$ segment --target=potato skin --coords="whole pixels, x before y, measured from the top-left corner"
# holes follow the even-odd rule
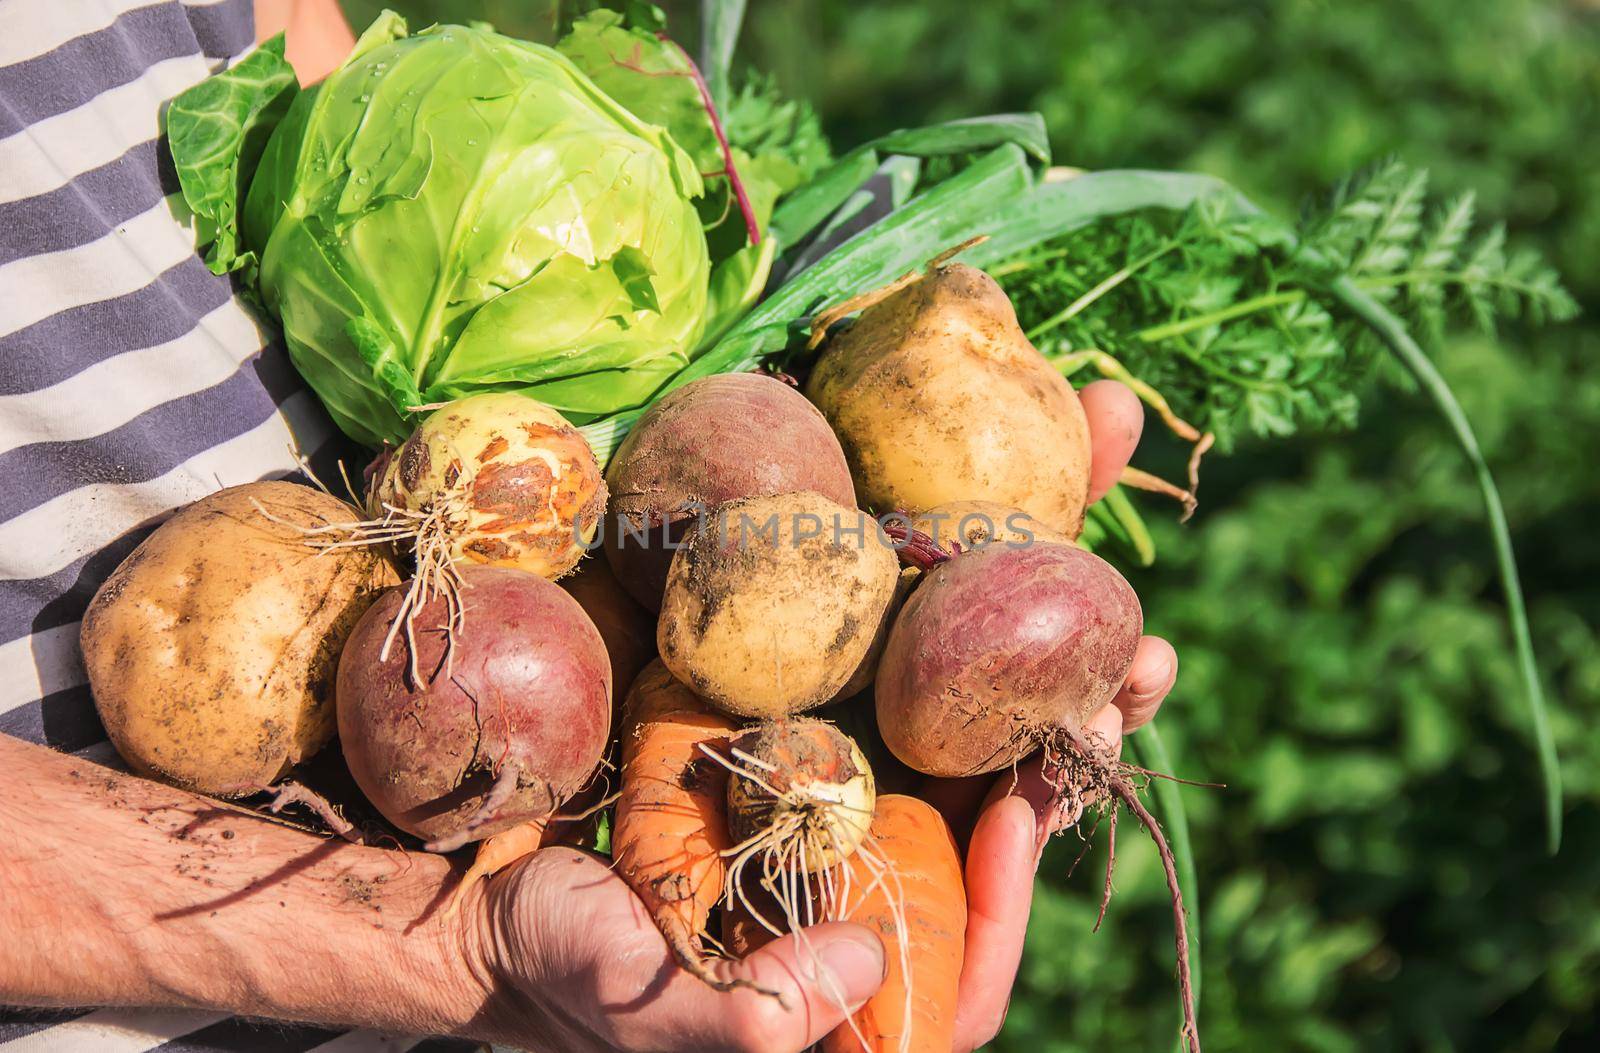
[[[1028,342],[1002,289],[986,273],[954,264],[931,274],[865,311],[854,325],[828,342],[809,379],[805,393],[824,413],[842,443],[862,505],[877,511],[905,510],[914,515],[951,501],[980,500],[1017,508],[1071,538],[1080,532],[1088,493],[1089,439],[1086,416],[1072,387]]]
[[[930,536],[941,548],[952,551],[952,544],[960,546],[961,552],[986,547],[992,544],[1023,546],[1036,542],[1071,543],[1073,538],[1040,522],[1019,509],[984,501],[956,501],[934,507],[913,520],[911,527]]]
[[[132,769],[216,797],[245,795],[266,787],[327,743],[334,731],[334,678],[340,647],[364,611],[399,575],[377,548],[348,548],[319,554],[293,526],[271,521],[254,502],[278,518],[307,527],[361,519],[355,508],[312,488],[287,482],[259,482],[223,490],[184,507],[134,550],[98,590],[82,622],[81,644],[96,704],[110,739]]]
[[[731,499],[813,490],[848,508],[856,505],[855,491],[842,448],[822,414],[797,391],[776,378],[756,373],[708,375],[671,392],[654,405],[625,438],[606,471],[611,500],[604,538],[607,560],[629,594],[652,612],[659,610],[674,547],[699,518],[684,506],[697,506],[703,514]]]
[[[611,723],[611,666],[600,634],[576,600],[546,579],[511,567],[461,566],[466,619],[445,674],[445,600],[437,595],[419,610],[414,627],[424,684],[412,685],[408,671],[410,656],[403,632],[383,659],[382,647],[405,590],[391,589],[372,606],[353,631],[339,663],[337,712],[342,751],[354,779],[374,806],[394,825],[426,840],[444,839],[460,831],[478,812],[503,765],[517,765],[517,789],[476,836],[487,837],[519,822],[544,818],[581,788],[603,756]]]
[[[1110,564],[1074,546],[1040,542],[1024,548],[996,545],[962,554],[928,572],[896,620],[879,667],[874,693],[879,729],[886,744],[900,761],[923,773],[945,778],[1003,770],[1033,751],[1052,727],[1080,728],[1116,695],[1131,666],[1144,621],[1135,591]]]
[[[871,517],[812,491],[729,501],[705,525],[692,533],[672,561],[656,637],[663,664],[710,703],[735,715],[778,718],[813,708],[833,699],[862,662],[892,598],[898,576],[898,560],[885,535]],[[861,539],[834,531],[834,523],[864,531]],[[777,534],[756,535],[775,516]]]

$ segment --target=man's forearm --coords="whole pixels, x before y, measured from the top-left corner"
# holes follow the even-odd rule
[[[0,736],[0,1004],[186,1006],[337,1025],[364,1026],[411,1033],[466,1033],[486,1002],[486,984],[463,951],[462,937],[438,910],[449,884],[444,860],[325,841],[255,815]]]

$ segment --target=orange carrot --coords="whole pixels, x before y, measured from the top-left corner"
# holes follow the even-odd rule
[[[850,870],[845,919],[865,925],[883,937],[888,965],[886,982],[850,1020],[829,1034],[822,1044],[823,1053],[949,1053],[954,1042],[955,1010],[963,958],[967,908],[960,856],[948,824],[931,805],[910,796],[886,795],[879,797],[867,842],[842,866]]]
[[[726,811],[726,769],[703,752],[702,745],[720,747],[737,728],[733,721],[710,708],[655,660],[646,666],[630,690],[623,719],[620,783],[612,839],[616,870],[642,900],[683,967],[718,990],[749,983],[719,980],[708,966],[703,941],[711,911],[722,894],[726,870],[722,853],[731,847]]]
[[[550,819],[542,818],[521,823],[486,839],[479,844],[474,861],[452,894],[446,914],[453,915],[458,911],[466,894],[479,883],[514,862],[535,852],[542,846]]]
[[[562,844],[581,845],[593,832],[593,818],[610,800],[603,795],[608,782],[603,779],[591,779],[590,783],[568,801],[561,812],[515,825],[480,842],[473,861],[452,895],[446,914],[457,914],[466,895],[474,886],[543,847]]]

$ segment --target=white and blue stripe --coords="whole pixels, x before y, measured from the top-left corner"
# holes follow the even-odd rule
[[[0,0],[0,475],[9,481],[0,492],[0,731],[108,764],[116,762],[95,713],[77,645],[79,621],[96,587],[149,531],[179,506],[224,486],[295,473],[294,448],[321,464],[347,450],[293,371],[279,341],[236,301],[227,279],[212,276],[199,258],[161,135],[162,108],[172,97],[248,49],[253,35],[250,0]],[[85,1008],[0,1011],[0,1053],[196,1053],[203,1050],[347,1053],[461,1050],[461,1043],[245,1021],[220,1014]]]

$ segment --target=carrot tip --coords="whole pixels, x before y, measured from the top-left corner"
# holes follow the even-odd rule
[[[754,991],[762,995],[776,999],[787,1010],[787,1005],[779,992],[742,977],[729,978],[718,976],[711,964],[712,960],[701,954],[682,934],[673,934],[668,941],[675,958],[684,969],[711,988],[720,992],[727,992],[742,988]]]
[[[746,978],[739,977],[729,978],[719,977],[704,958],[678,952],[676,956],[681,966],[708,986],[720,992],[728,992],[743,988],[777,1000],[782,1007],[788,1008],[782,994],[774,989],[766,987]]]

